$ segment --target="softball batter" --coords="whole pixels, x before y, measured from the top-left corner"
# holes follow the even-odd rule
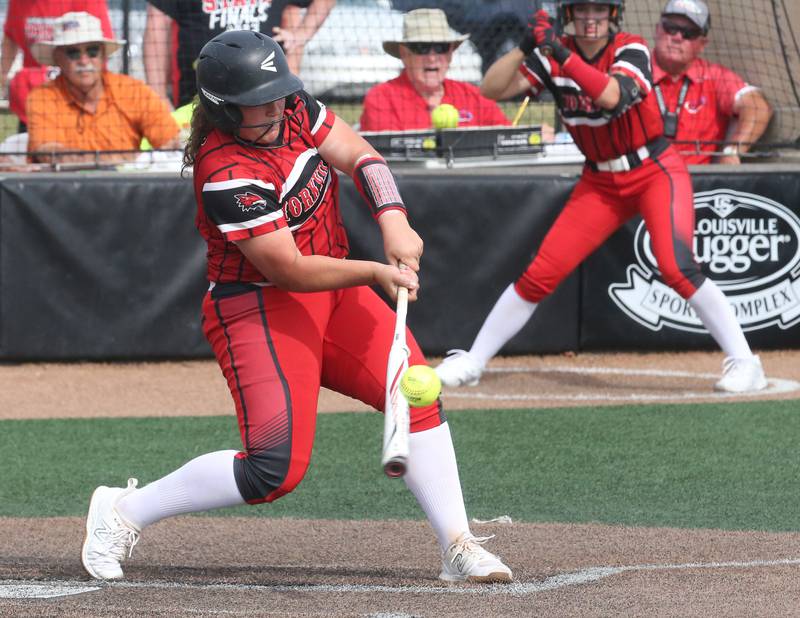
[[[196,69],[200,103],[195,110],[184,160],[193,167],[197,208],[196,224],[207,245],[209,290],[203,302],[203,328],[233,395],[244,450],[206,453],[140,490],[132,478],[126,488],[97,487],[90,502],[82,561],[91,576],[102,579],[122,578],[121,561],[129,555],[143,528],[166,517],[227,506],[271,502],[292,491],[305,475],[312,450],[319,390],[321,385],[383,409],[387,359],[394,331],[395,313],[367,286],[378,285],[395,300],[397,286],[408,287],[410,300],[416,300],[422,241],[407,222],[404,206],[391,172],[374,149],[328,109],[302,90],[304,84],[290,72],[279,45],[264,34],[248,31],[228,31],[205,44]],[[411,410],[410,454],[405,481],[428,517],[443,551],[440,578],[449,581],[509,582],[512,572],[498,557],[485,550],[469,530],[449,428],[439,401]],[[388,264],[344,259],[349,249],[339,207],[338,179],[334,167],[351,174],[381,229]],[[420,348],[409,333],[410,364],[425,364]]]
[[[656,97],[652,95],[650,49],[642,38],[620,30],[624,0],[581,1],[559,0],[558,9],[561,25],[574,24],[574,35],[557,36],[553,20],[543,10],[533,14],[522,42],[490,66],[480,87],[484,95],[494,99],[507,99],[529,90],[533,97],[548,89],[553,95],[563,122],[587,160],[584,171],[562,212],[554,223],[525,273],[504,291],[483,324],[470,350],[454,350],[436,369],[443,383],[449,386],[476,385],[488,361],[527,323],[538,305],[578,265],[631,217],[641,213],[651,237],[654,252],[663,281],[687,300],[726,355],[722,375],[715,388],[722,391],[741,392],[763,389],[767,384],[759,358],[753,354],[732,309],[719,288],[703,275],[693,255],[694,213],[692,184],[685,164],[663,136],[663,124]]]

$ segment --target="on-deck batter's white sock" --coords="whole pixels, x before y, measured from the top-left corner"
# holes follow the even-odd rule
[[[751,349],[737,320],[733,309],[723,293],[712,280],[707,279],[688,300],[690,305],[727,357],[740,358],[749,358],[753,355]]]
[[[432,526],[443,551],[469,529],[449,427],[446,422],[436,427],[425,431],[410,434],[409,445],[409,458],[404,481],[421,506]]]
[[[485,320],[469,352],[483,368],[493,356],[494,357],[507,342],[521,330],[530,319],[538,305],[525,300],[518,295],[512,282],[503,292]]]
[[[122,518],[140,530],[149,525],[167,517],[203,511],[218,508],[245,504],[235,481],[233,463],[237,450],[224,450],[210,453],[197,457],[166,476],[130,493],[117,503],[116,508]]]

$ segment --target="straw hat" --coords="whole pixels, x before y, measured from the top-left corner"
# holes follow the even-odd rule
[[[453,49],[457,48],[463,41],[469,38],[468,34],[460,35],[454,34],[449,27],[445,13],[440,9],[417,9],[409,12],[404,15],[402,40],[396,41],[383,41],[383,48],[387,53],[396,58],[400,58],[399,45],[406,43],[431,43],[446,42],[454,44]]]
[[[53,52],[57,47],[78,45],[88,43],[103,43],[107,57],[120,48],[126,42],[122,40],[106,39],[103,33],[100,19],[86,12],[68,12],[53,21],[53,39],[49,41],[41,41],[34,43],[31,47],[31,53],[38,62],[43,65],[54,65]]]

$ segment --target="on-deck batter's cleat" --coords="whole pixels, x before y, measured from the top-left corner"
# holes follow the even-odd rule
[[[450,387],[458,387],[464,385],[469,386],[473,386],[477,385],[484,369],[477,360],[468,352],[464,350],[449,350],[448,355],[435,369],[443,385]]]
[[[139,540],[139,531],[123,520],[116,511],[115,505],[121,498],[135,490],[138,483],[137,479],[131,477],[126,488],[114,488],[103,486],[98,487],[91,496],[86,526],[86,536],[82,550],[82,565],[93,578],[106,580],[123,578],[123,574],[120,563],[131,555],[133,548]]]
[[[475,537],[469,533],[465,533],[443,553],[442,562],[443,567],[439,576],[441,580],[451,582],[510,583],[513,579],[512,571],[498,557],[484,549],[481,545],[493,537]]]
[[[715,385],[715,390],[736,393],[741,393],[760,390],[766,388],[767,382],[759,357],[755,355],[749,358],[737,358],[729,357],[724,360],[723,367],[723,376]]]

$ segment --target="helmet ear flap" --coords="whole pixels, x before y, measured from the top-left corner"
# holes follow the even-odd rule
[[[237,130],[240,126],[243,120],[243,114],[237,105],[225,103],[222,108],[223,114],[233,130]]]

